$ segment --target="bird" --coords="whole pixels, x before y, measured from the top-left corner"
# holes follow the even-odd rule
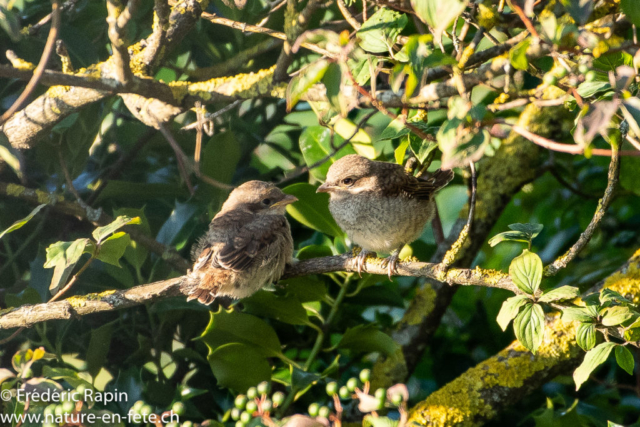
[[[297,201],[296,197],[284,193],[272,183],[254,180],[239,186],[232,191],[220,210],[210,223],[208,232],[199,240],[192,251],[194,262],[193,269],[189,271],[187,280],[190,290],[186,301],[196,300],[205,305],[209,305],[218,297],[237,299],[245,298],[255,293],[265,285],[276,281],[281,277],[287,264],[292,262],[293,248],[293,241],[289,224],[285,216],[286,206]]]
[[[334,162],[328,170],[325,183],[317,188],[317,192],[330,194],[329,209],[335,220],[351,241],[362,249],[355,259],[358,273],[362,273],[367,256],[375,252],[387,253],[391,255],[383,261],[383,267],[387,267],[389,279],[396,270],[400,251],[405,245],[414,241],[421,235],[426,224],[433,218],[435,211],[434,193],[450,182],[454,176],[453,171],[439,169],[425,177],[418,178],[406,172],[402,166],[398,164],[372,160],[356,154],[352,154],[343,157]]]

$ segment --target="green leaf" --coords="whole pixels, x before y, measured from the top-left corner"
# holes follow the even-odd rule
[[[503,302],[501,309],[497,317],[497,322],[503,331],[506,331],[507,328],[512,319],[519,313],[521,307],[530,301],[528,297],[524,295],[517,295],[509,298]]]
[[[322,378],[320,375],[313,373],[304,371],[295,367],[296,366],[290,366],[291,372],[291,384],[299,390],[303,390],[310,386],[314,384]]]
[[[601,322],[605,326],[616,326],[621,324],[633,318],[634,316],[629,307],[617,306],[607,308]]]
[[[50,283],[49,289],[53,295],[60,287],[64,285],[78,261],[87,246],[91,245],[90,239],[78,239],[72,242],[57,242],[47,247],[47,259],[44,265],[45,269],[55,267],[53,276]]]
[[[287,194],[291,194],[298,198],[298,202],[293,204],[287,205],[287,212],[296,220],[306,226],[334,237],[342,237],[344,234],[331,215],[328,208],[328,202],[329,196],[325,193],[316,193],[316,188],[310,184],[304,183],[295,183],[282,190]]]
[[[27,216],[22,219],[15,222],[10,226],[6,229],[0,233],[0,239],[6,234],[10,233],[22,227],[34,217],[42,208],[46,206],[46,204],[41,204],[31,211]]]
[[[618,365],[630,375],[632,375],[635,367],[635,362],[632,354],[627,347],[619,345],[615,349],[615,355]]]
[[[435,141],[429,141],[425,139],[423,140],[413,134],[408,135],[412,151],[418,160],[422,164],[426,160],[430,153],[438,147],[438,143]]]
[[[357,32],[360,47],[365,50],[370,52],[379,53],[388,52],[395,43],[397,37],[408,22],[407,15],[382,7],[366,21]]]
[[[97,259],[115,266],[120,267],[119,259],[123,256],[127,248],[131,242],[130,236],[124,232],[117,232],[103,241],[98,252]]]
[[[342,73],[340,65],[337,63],[330,63],[323,76],[322,81],[326,89],[326,95],[333,109],[341,113],[343,117],[347,112],[345,103],[341,102],[343,97],[341,92],[342,86]]]
[[[273,318],[285,323],[296,325],[303,325],[308,323],[308,318],[307,313],[298,298],[293,295],[280,296],[276,295],[272,292],[262,290],[242,300],[246,311],[257,316]]]
[[[592,81],[590,82],[584,82],[579,85],[577,89],[578,94],[583,98],[587,98],[592,96],[598,93],[611,89],[610,83],[603,81]]]
[[[539,299],[540,302],[548,302],[562,300],[577,298],[580,294],[580,290],[576,287],[568,286],[561,286],[561,287],[548,291],[542,295]]]
[[[388,417],[384,416],[374,416],[367,414],[363,419],[362,423],[363,427],[397,427],[401,424],[399,420],[394,420]]]
[[[406,126],[405,121],[399,118],[397,118],[392,121],[389,124],[383,131],[380,135],[377,140],[379,141],[399,138],[410,134],[411,130]],[[423,131],[427,132],[434,127],[429,126],[427,122],[420,120],[412,120],[410,119],[406,121],[415,127]]]
[[[254,347],[237,342],[223,345],[214,349],[210,349],[210,353],[208,357],[209,364],[216,379],[219,386],[233,389],[238,392],[244,391],[251,387],[256,385],[263,381],[268,381],[271,376],[271,368],[268,362],[262,354]]]
[[[345,332],[337,346],[359,352],[379,352],[388,356],[394,353],[397,349],[397,345],[391,337],[381,331],[374,325],[360,325],[350,328]]]
[[[525,249],[521,255],[513,259],[510,265],[509,272],[511,278],[518,288],[524,292],[533,295],[538,291],[542,276],[543,267],[542,266],[542,261],[538,255]]]
[[[530,45],[531,41],[530,37],[526,39],[519,43],[510,50],[509,55],[510,62],[515,69],[526,71],[529,65],[529,62],[526,56],[527,49]]]
[[[407,148],[409,147],[410,143],[410,142],[409,138],[403,138],[400,143],[398,147],[394,150],[394,158],[396,162],[396,163],[401,165],[404,163],[404,159],[406,155]]]
[[[537,237],[544,227],[544,224],[524,223],[515,223],[508,225],[510,229],[518,232],[522,232],[530,236],[530,239]]]
[[[291,79],[287,87],[286,94],[286,99],[287,111],[291,111],[305,93],[315,84],[321,81],[330,63],[327,59],[321,59],[310,64]]]
[[[640,3],[636,0],[620,0],[620,6],[622,10],[627,17],[636,27],[640,27]]]
[[[455,18],[463,12],[467,4],[467,1],[453,0],[411,0],[411,4],[417,16],[424,22],[432,28],[436,41],[440,40],[442,32],[452,24]]]
[[[292,278],[280,282],[285,288],[288,294],[295,296],[297,300],[303,303],[322,300],[327,292],[326,284],[320,280],[308,276],[304,277]]]
[[[134,240],[132,240],[125,252],[124,256],[127,261],[137,269],[141,269],[149,254],[149,250]],[[139,209],[131,208],[121,208],[115,210],[114,214],[118,216],[121,215],[126,215],[130,217],[139,217],[140,219],[139,230],[144,234],[151,237],[151,230],[143,208]]]
[[[281,345],[277,335],[271,326],[259,318],[251,315],[238,312],[234,310],[228,311],[220,308],[218,312],[210,312],[210,322],[200,337],[213,353],[220,346],[230,343],[241,343],[254,348],[261,354],[265,356],[281,356]]]
[[[131,218],[124,215],[122,215],[117,217],[114,221],[109,224],[105,226],[96,228],[92,234],[97,243],[99,244],[110,235],[122,227],[129,224],[140,224],[140,218],[138,217]]]
[[[87,370],[92,377],[95,378],[102,368],[107,358],[107,355],[109,351],[113,330],[112,323],[108,323],[96,329],[92,329],[91,336],[87,350],[86,360],[87,364]]]
[[[576,390],[578,390],[582,384],[586,381],[592,372],[600,365],[606,361],[610,353],[616,344],[612,342],[604,342],[587,352],[582,364],[574,371],[573,375],[574,381],[576,384]]]
[[[567,322],[572,321],[587,322],[591,322],[594,320],[595,316],[588,312],[588,308],[570,307],[562,309],[562,320]]]
[[[334,154],[334,146],[336,147],[343,143],[344,139],[335,133],[332,141],[330,129],[322,126],[310,126],[305,129],[300,136],[299,145],[305,161],[309,167],[325,159],[330,155],[332,156],[321,165],[314,167],[310,170],[310,174],[318,180],[323,181],[326,179],[326,175],[329,168],[336,160],[349,154],[357,154],[349,143],[344,147]]]
[[[525,233],[513,231],[506,231],[508,232],[503,232],[496,235],[491,238],[488,242],[491,247],[493,247],[500,243],[504,241],[512,241],[528,243],[529,241],[528,235]]]
[[[588,351],[594,347],[596,343],[596,333],[595,324],[591,323],[582,323],[577,327],[576,338],[577,343],[583,350]]]
[[[541,306],[538,304],[526,303],[514,321],[514,331],[517,338],[522,345],[533,353],[535,354],[541,344],[544,337],[544,313]]]
[[[601,304],[611,301],[619,303],[631,303],[631,301],[626,298],[619,293],[609,288],[606,288],[600,291],[599,300]]]
[[[580,25],[584,25],[589,18],[593,10],[594,0],[560,0],[573,19]]]

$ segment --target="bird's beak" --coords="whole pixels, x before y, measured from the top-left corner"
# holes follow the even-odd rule
[[[326,182],[319,187],[317,188],[316,193],[329,193],[333,190],[334,186],[328,185]]]
[[[295,202],[299,200],[294,196],[290,195],[285,195],[285,197],[280,201],[275,203],[270,207],[274,208],[272,207],[282,206],[294,203]]]

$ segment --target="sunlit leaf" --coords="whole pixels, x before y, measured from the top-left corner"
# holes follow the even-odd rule
[[[436,40],[440,40],[441,33],[451,25],[456,17],[462,13],[467,5],[467,1],[453,0],[412,0],[411,3],[416,14],[419,18],[433,29]]]
[[[315,84],[321,81],[330,63],[327,59],[321,59],[315,62],[314,62],[302,70],[291,79],[287,87],[286,96],[287,110],[291,111],[305,93]]]
[[[578,390],[582,384],[586,381],[592,372],[600,365],[605,362],[616,344],[612,342],[604,342],[587,352],[582,364],[574,371],[573,376],[576,386],[576,390]]]
[[[96,228],[92,234],[97,243],[99,244],[110,235],[116,231],[120,228],[126,225],[133,224],[140,224],[140,218],[136,217],[132,218],[124,215],[118,217],[113,221],[109,224],[105,226]]]
[[[368,18],[357,32],[360,47],[368,52],[381,53],[389,51],[394,44],[397,37],[408,22],[407,15],[383,7]]]
[[[305,183],[293,184],[282,190],[286,193],[298,197],[298,202],[293,204],[287,205],[287,212],[296,220],[306,226],[326,234],[336,237],[343,236],[343,232],[337,224],[331,215],[328,208],[328,202],[329,196],[325,193],[316,193],[316,187]]]
[[[529,297],[525,295],[517,295],[509,298],[503,302],[501,309],[497,317],[497,322],[503,331],[506,331],[507,328],[512,319],[516,317],[520,310],[526,303],[530,301]]]
[[[526,348],[535,354],[542,342],[544,337],[544,313],[541,306],[538,304],[526,303],[514,320],[514,332],[519,342]]]
[[[545,292],[539,299],[540,302],[549,302],[575,298],[579,296],[580,292],[579,288],[566,285],[568,286],[562,286],[558,288]]]
[[[616,360],[619,366],[626,371],[629,375],[633,374],[635,363],[633,355],[629,349],[624,346],[620,345],[615,347],[615,354]]]
[[[582,323],[577,327],[576,338],[576,342],[583,350],[588,351],[594,347],[596,343],[596,333],[595,324],[591,323]]]
[[[41,204],[34,209],[25,217],[15,222],[10,226],[6,229],[0,233],[0,239],[6,234],[10,233],[22,227],[34,217],[42,208],[46,206],[46,204]]]
[[[541,282],[543,269],[541,260],[539,256],[525,249],[522,254],[515,258],[513,260],[510,265],[509,272],[511,278],[519,289],[531,295],[535,294],[537,291]]]

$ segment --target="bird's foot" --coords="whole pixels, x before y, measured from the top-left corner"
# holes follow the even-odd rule
[[[374,252],[361,249],[359,253],[354,257],[355,262],[359,276],[362,277],[362,273],[365,269],[366,259],[370,256],[376,256],[378,255]]]
[[[391,253],[390,257],[384,258],[381,264],[382,268],[387,267],[389,280],[392,280],[392,275],[397,273],[397,266],[400,261],[399,257],[400,251],[396,250]]]

